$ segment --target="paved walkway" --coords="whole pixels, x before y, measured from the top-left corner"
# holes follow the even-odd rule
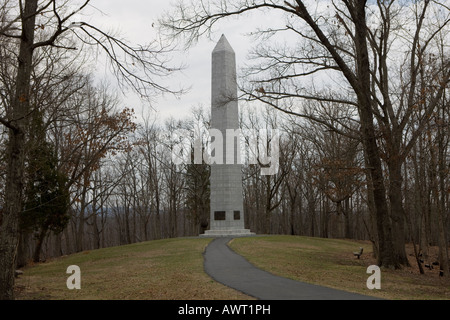
[[[205,270],[212,278],[221,283],[258,299],[267,300],[359,300],[376,299],[371,297],[300,282],[274,275],[270,273],[257,268],[250,263],[244,258],[231,250],[227,244],[232,238],[215,238],[208,246],[204,254],[204,264]]]

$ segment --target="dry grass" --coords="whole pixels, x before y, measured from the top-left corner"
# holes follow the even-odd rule
[[[450,299],[450,280],[439,277],[437,269],[431,270],[426,269],[424,275],[420,275],[415,261],[412,255],[412,247],[408,246],[407,250],[410,260],[411,267],[400,270],[391,270],[381,269],[381,290],[367,290],[366,282],[370,274],[366,273],[368,266],[376,264],[375,260],[372,256],[372,247],[371,242],[287,236],[268,236],[266,237],[242,238],[233,240],[230,246],[237,252],[244,256],[255,265],[272,273],[297,280],[368,295],[389,299],[400,299],[404,300],[417,299]],[[364,247],[364,253],[359,261],[353,255],[353,251],[358,251],[359,247]],[[437,253],[436,248],[431,248],[431,261]]]
[[[16,282],[16,299],[77,300],[93,299],[98,300],[183,300],[224,300],[251,299],[246,295],[213,281],[204,271],[202,254],[210,239],[169,239],[83,252],[25,268],[24,273]],[[65,282],[69,276],[66,272],[68,265],[78,265],[81,270],[81,290],[68,290]]]
[[[16,295],[18,299],[79,300],[93,299],[99,300],[231,300],[251,298],[239,292],[215,282],[203,271],[203,252],[211,239],[182,238],[153,241],[125,246],[89,251],[60,258],[25,268],[24,274],[16,280]],[[298,280],[388,299],[450,299],[450,281],[439,278],[437,269],[425,271],[426,275],[420,275],[414,260],[410,256],[412,267],[399,270],[382,270],[381,282],[382,290],[368,290],[365,284],[369,276],[366,272],[368,266],[376,263],[371,254],[372,248],[370,242],[286,236],[267,236],[234,239],[230,245],[235,250],[255,265],[272,273]],[[81,290],[68,290],[66,286],[67,277],[66,270],[69,265],[78,265],[81,270]],[[364,247],[364,253],[359,261],[351,252],[357,251],[360,246]],[[412,248],[407,247],[408,253],[412,253]]]

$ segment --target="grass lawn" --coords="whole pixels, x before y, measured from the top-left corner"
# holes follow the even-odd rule
[[[257,267],[278,275],[301,281],[387,299],[450,299],[450,280],[439,278],[437,269],[431,270],[426,269],[424,275],[420,275],[415,261],[412,255],[412,249],[407,245],[407,252],[409,256],[411,267],[400,270],[393,270],[381,269],[381,290],[369,290],[366,285],[367,279],[372,274],[367,274],[367,267],[376,264],[376,260],[372,256],[372,244],[366,241],[342,240],[291,236],[265,236],[258,237],[234,239],[230,244],[231,248],[245,257]],[[359,260],[353,256],[353,251],[358,251],[359,247],[364,247],[364,253]]]
[[[212,280],[204,271],[202,254],[211,239],[203,238],[178,238],[152,241],[124,246],[82,252],[23,268],[24,273],[16,281],[16,299],[81,300],[88,299],[103,300],[232,300],[252,298]],[[450,280],[439,278],[437,269],[427,270],[425,275],[420,275],[411,256],[411,267],[396,271],[381,269],[381,290],[368,290],[365,283],[370,275],[366,273],[367,267],[376,263],[371,254],[372,247],[370,242],[289,236],[259,236],[233,239],[230,246],[256,266],[275,274],[302,281],[388,299],[450,299]],[[65,281],[70,276],[66,271],[69,265],[78,265],[81,270],[81,290],[68,290]],[[351,252],[358,250],[361,245],[365,252],[358,261]]]
[[[219,300],[252,299],[246,295],[213,281],[203,270],[203,251],[211,239],[199,239],[179,238],[153,241],[129,245],[82,252],[25,268],[24,273],[16,281],[16,299],[49,299],[79,300],[90,299],[101,300],[106,299],[113,300],[205,300],[210,299]],[[66,274],[67,267],[71,265],[79,265],[81,272],[81,290],[69,290],[66,285],[66,281],[70,274]]]

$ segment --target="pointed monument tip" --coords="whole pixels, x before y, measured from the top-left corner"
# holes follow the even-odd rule
[[[233,49],[226,38],[224,34],[222,34],[221,37],[215,47],[213,51],[214,54],[214,52],[223,51],[227,51],[235,53]]]

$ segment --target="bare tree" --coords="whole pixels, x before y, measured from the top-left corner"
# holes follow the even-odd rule
[[[378,265],[395,268],[408,263],[405,252],[405,224],[401,193],[402,187],[401,166],[443,94],[450,77],[450,61],[444,60],[435,74],[439,83],[430,94],[428,108],[408,137],[408,141],[403,141],[405,128],[412,110],[416,104],[417,76],[420,65],[420,55],[430,48],[434,38],[448,28],[449,8],[434,1],[426,1],[398,4],[394,1],[332,1],[315,5],[307,1],[226,1],[196,1],[165,17],[161,21],[163,26],[172,36],[185,38],[189,46],[201,36],[211,34],[213,26],[223,18],[240,15],[256,10],[285,13],[285,20],[279,28],[264,28],[254,33],[262,37],[264,45],[256,50],[257,61],[262,61],[249,71],[244,91],[248,99],[262,101],[288,114],[304,117],[299,101],[312,100],[319,102],[326,101],[348,106],[356,111],[371,180],[379,246]],[[267,45],[267,39],[282,33],[293,35],[299,40],[293,48],[278,48]],[[396,71],[390,63],[390,57],[399,54],[392,48],[398,39],[407,39],[402,45],[404,59]],[[345,95],[316,84],[315,80],[325,74],[339,81],[338,87]],[[408,75],[407,86],[401,88],[394,80],[399,74]],[[387,164],[390,185],[387,190],[384,184],[383,160]],[[311,79],[314,85],[309,87],[302,84],[301,79]],[[334,126],[329,129],[339,132]],[[440,15],[434,15],[439,9]]]
[[[299,124],[293,123],[294,132],[298,130],[297,134],[301,134],[302,138],[312,142],[315,147],[318,158],[313,168],[314,178],[317,185],[327,198],[336,205],[335,214],[344,216],[345,224],[345,238],[352,238],[351,217],[351,212],[349,202],[353,195],[362,184],[364,166],[359,162],[361,152],[360,148],[361,140],[354,137],[357,131],[356,124],[352,119],[345,106],[337,106],[333,103],[320,102],[322,103],[309,103],[312,105],[310,113],[315,113],[315,118],[321,121],[308,119],[302,126],[306,127],[303,131]],[[332,127],[339,129],[340,134],[334,130],[328,129]]]
[[[27,0],[17,2],[10,11],[8,6],[12,6],[12,2],[5,2],[0,9],[1,22],[0,31],[1,42],[7,41],[13,44],[17,67],[14,85],[10,99],[5,107],[6,112],[0,112],[0,123],[8,129],[9,139],[6,153],[7,169],[5,188],[5,202],[0,220],[0,298],[5,299],[13,299],[14,269],[18,238],[18,218],[22,208],[22,200],[24,181],[24,167],[26,152],[26,133],[31,112],[35,106],[30,105],[31,89],[31,77],[35,53],[48,47],[57,47],[68,50],[74,49],[72,40],[76,38],[83,43],[96,45],[104,50],[121,84],[131,87],[143,96],[150,97],[156,92],[166,92],[171,91],[155,81],[175,70],[168,67],[161,55],[169,48],[156,48],[150,45],[134,47],[119,38],[110,35],[90,24],[72,20],[90,4],[90,0],[78,2],[59,2],[55,0]],[[45,32],[45,36],[39,35],[40,31]],[[12,12],[19,12],[15,16]]]
[[[146,177],[146,181],[147,191],[146,196],[150,202],[150,210],[154,213],[153,217],[152,230],[153,238],[159,239],[162,235],[161,226],[162,185],[162,176],[160,164],[159,162],[160,156],[158,148],[159,144],[159,129],[156,123],[156,121],[146,118],[143,125],[138,132],[140,142],[138,146],[146,172],[144,174]]]
[[[196,234],[203,234],[209,225],[210,213],[210,166],[204,162],[203,155],[208,147],[208,142],[207,130],[209,129],[210,117],[202,106],[192,108],[191,117],[185,122],[184,129],[189,136],[190,142],[190,155],[188,163],[185,164],[185,181],[184,188],[185,196],[186,218],[190,221],[192,231]],[[202,155],[201,161],[195,158],[199,150]]]

